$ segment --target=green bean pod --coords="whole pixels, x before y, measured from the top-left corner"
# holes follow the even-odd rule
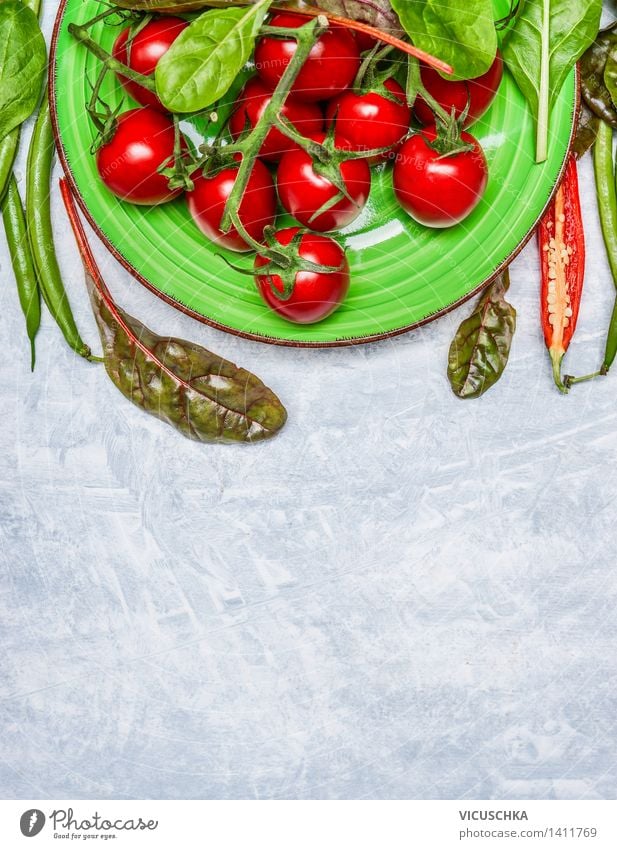
[[[605,350],[604,360],[601,369],[601,374],[607,374],[614,361],[617,354],[617,297],[616,299],[611,317]]]
[[[35,337],[40,325],[41,316],[40,295],[37,278],[28,237],[25,214],[14,175],[11,174],[2,204],[2,213],[5,231],[15,277],[20,305],[26,321],[27,334],[31,345],[31,369],[34,370],[35,360]]]
[[[613,363],[617,354],[617,296],[616,298],[612,313],[607,336],[604,359],[601,370],[603,374],[607,374]],[[613,280],[617,288],[617,276],[613,268]],[[617,198],[617,186],[615,186],[615,195]],[[617,182],[617,170],[614,174]],[[617,168],[617,161],[615,167]]]
[[[16,127],[1,140],[0,145],[0,203],[2,200],[7,190],[13,166],[19,145],[20,133],[20,128]]]
[[[601,120],[594,149],[594,168],[599,215],[608,259],[615,285],[617,288],[617,189],[612,150],[613,136],[613,129]],[[601,369],[601,374],[607,374],[617,354],[617,300],[616,300],[609,326],[607,337],[604,359]]]
[[[612,144],[613,132],[611,126],[601,121],[594,149],[594,168],[597,198],[601,225],[609,263],[614,280],[617,286],[617,194],[613,166]]]
[[[26,201],[26,215],[29,239],[36,270],[43,297],[68,344],[74,351],[87,359],[91,357],[91,350],[82,340],[76,325],[61,275],[55,251],[51,218],[50,192],[54,145],[53,131],[48,99],[45,95],[36,122],[28,154]]]

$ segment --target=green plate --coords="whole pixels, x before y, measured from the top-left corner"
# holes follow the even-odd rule
[[[87,79],[96,79],[98,62],[67,33],[68,22],[84,22],[101,11],[97,0],[65,0],[59,10],[53,42],[51,94],[61,158],[85,213],[109,248],[140,281],[173,305],[206,322],[233,333],[273,343],[296,345],[342,345],[389,337],[429,321],[465,300],[489,281],[512,258],[529,237],[548,202],[561,173],[572,138],[578,99],[576,72],[569,76],[552,114],[549,158],[541,167],[534,162],[534,120],[522,96],[507,72],[493,106],[473,130],[483,146],[490,166],[489,186],[482,203],[464,223],[445,231],[430,230],[414,223],[398,206],[393,195],[389,167],[374,172],[371,196],[364,212],[343,234],[352,270],[352,285],[346,301],[332,316],[317,325],[301,326],[290,324],[264,306],[249,278],[231,270],[194,225],[182,199],[161,207],[145,208],[120,202],[107,191],[98,178],[90,148],[95,133],[84,107],[89,95]],[[100,23],[92,29],[95,39],[110,49],[118,30]],[[114,107],[119,101],[123,92],[109,74],[103,96]],[[509,1],[495,0],[497,16],[507,12]]]

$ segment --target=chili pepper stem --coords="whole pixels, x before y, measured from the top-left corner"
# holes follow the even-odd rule
[[[564,375],[564,383],[566,386],[568,388],[576,384],[588,381],[594,379],[599,376],[602,376],[607,373],[600,369],[601,370],[583,376],[577,377],[570,375]]]
[[[565,354],[563,350],[552,348],[548,350],[551,358],[553,377],[557,389],[563,394],[568,394],[569,388],[568,384],[562,379],[561,370],[561,363]]]

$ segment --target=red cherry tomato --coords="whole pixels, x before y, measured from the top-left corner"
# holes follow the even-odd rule
[[[113,46],[112,53],[115,58],[136,72],[147,76],[154,73],[158,61],[184,29],[188,26],[188,22],[176,17],[169,16],[150,21],[135,36],[129,46],[127,43],[130,35],[131,27],[124,29],[118,36]],[[155,94],[137,83],[119,75],[120,82],[133,99],[145,106],[149,106],[166,111]]]
[[[449,114],[454,106],[458,118],[463,112],[469,99],[469,112],[464,126],[467,127],[480,118],[488,109],[495,97],[503,76],[503,62],[501,56],[498,52],[491,67],[483,76],[467,81],[454,81],[446,80],[435,70],[423,65],[421,71],[422,82],[428,91]],[[421,123],[428,125],[435,123],[435,115],[422,97],[418,95],[414,107],[415,114]]]
[[[229,122],[229,128],[234,140],[238,138],[247,125],[252,128],[256,125],[271,99],[271,92],[257,76],[248,81],[237,100],[235,108]],[[320,132],[323,128],[323,116],[320,107],[316,104],[299,101],[292,97],[288,97],[281,112],[296,128],[302,134]],[[293,142],[274,126],[268,133],[260,150],[261,158],[269,162],[277,162],[286,151],[298,148]]]
[[[349,266],[343,250],[337,242],[330,238],[316,233],[307,233],[302,236],[298,250],[300,256],[313,263],[339,269],[331,272],[301,271],[295,275],[293,292],[287,300],[282,300],[273,293],[272,286],[280,292],[284,291],[283,281],[276,272],[256,274],[256,283],[262,298],[273,310],[288,320],[300,324],[314,323],[322,320],[334,312],[346,296],[350,283],[350,275]],[[276,240],[283,245],[288,245],[300,228],[292,227],[281,230],[276,233]],[[255,261],[255,270],[266,270],[271,261],[258,254]]]
[[[311,157],[306,151],[300,149],[284,154],[279,165],[277,176],[277,184],[280,201],[285,209],[301,223],[310,229],[321,232],[342,228],[349,224],[359,215],[367,200],[370,192],[371,176],[369,165],[365,159],[347,160],[340,165],[340,172],[348,194],[352,200],[343,195],[332,207],[314,217],[320,208],[339,194],[339,189],[326,177],[316,172]],[[336,138],[336,147],[342,150],[351,150],[351,144],[344,138]],[[326,134],[321,133],[310,136],[316,141],[323,142]]]
[[[291,90],[297,98],[306,101],[316,101],[328,99],[338,94],[350,85],[358,72],[360,63],[360,55],[357,43],[351,32],[339,26],[334,25],[321,35],[313,47]],[[273,89],[280,80],[296,49],[297,44],[294,38],[287,39],[264,36],[257,43],[255,51],[255,65],[259,75],[266,85]],[[306,17],[289,13],[276,13],[270,21],[271,26],[296,28],[308,22]]]
[[[167,177],[157,172],[161,166],[173,164],[174,144],[174,125],[168,117],[149,107],[142,107],[125,112],[118,117],[116,130],[112,139],[100,147],[96,154],[96,163],[99,174],[105,186],[118,197],[136,204],[153,205],[166,202],[181,194],[182,189],[170,190]]]
[[[394,163],[393,176],[394,190],[399,203],[415,221],[430,227],[445,228],[460,222],[470,214],[482,198],[488,181],[488,167],[482,148],[475,138],[465,131],[461,135],[462,141],[473,145],[473,149],[444,156],[429,145],[437,138],[436,128],[430,126],[407,140],[401,148]]]
[[[361,53],[363,53],[372,50],[379,41],[367,33],[358,30],[354,30],[353,33]]]
[[[407,104],[404,89],[393,79],[387,79],[383,85],[395,99],[391,99],[377,91],[370,91],[364,94],[357,94],[350,90],[343,93],[328,103],[326,110],[326,119],[329,126],[336,118],[336,130],[343,136],[348,139],[354,150],[365,150],[384,147],[394,147],[407,135],[411,119],[411,111]],[[381,156],[388,159],[388,151]]]
[[[232,165],[211,176],[199,175],[193,179],[195,189],[187,194],[188,208],[196,224],[209,239],[222,247],[239,252],[251,250],[234,226],[225,234],[220,227],[226,202],[231,192],[237,176],[238,166]],[[239,217],[248,234],[256,241],[262,241],[264,228],[274,223],[276,211],[276,194],[271,174],[262,162],[256,159],[238,210]]]

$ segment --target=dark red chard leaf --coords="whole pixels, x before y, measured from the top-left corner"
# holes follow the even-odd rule
[[[516,326],[516,310],[504,299],[509,286],[509,275],[507,268],[486,290],[479,300],[472,314],[462,322],[451,344],[448,361],[448,376],[453,392],[460,398],[475,398],[480,396],[499,380],[507,364],[511,345]]]
[[[389,0],[307,0],[308,4],[338,16],[350,19],[371,25],[383,31],[400,36],[403,32],[398,16],[394,11]]]
[[[86,271],[86,280],[103,347],[104,362],[108,375],[123,395],[150,414],[173,426],[187,437],[205,443],[257,442],[274,436],[286,422],[287,414],[278,397],[254,375],[194,343],[181,339],[159,336],[115,304],[92,255],[68,185],[63,179],[61,189]]]

